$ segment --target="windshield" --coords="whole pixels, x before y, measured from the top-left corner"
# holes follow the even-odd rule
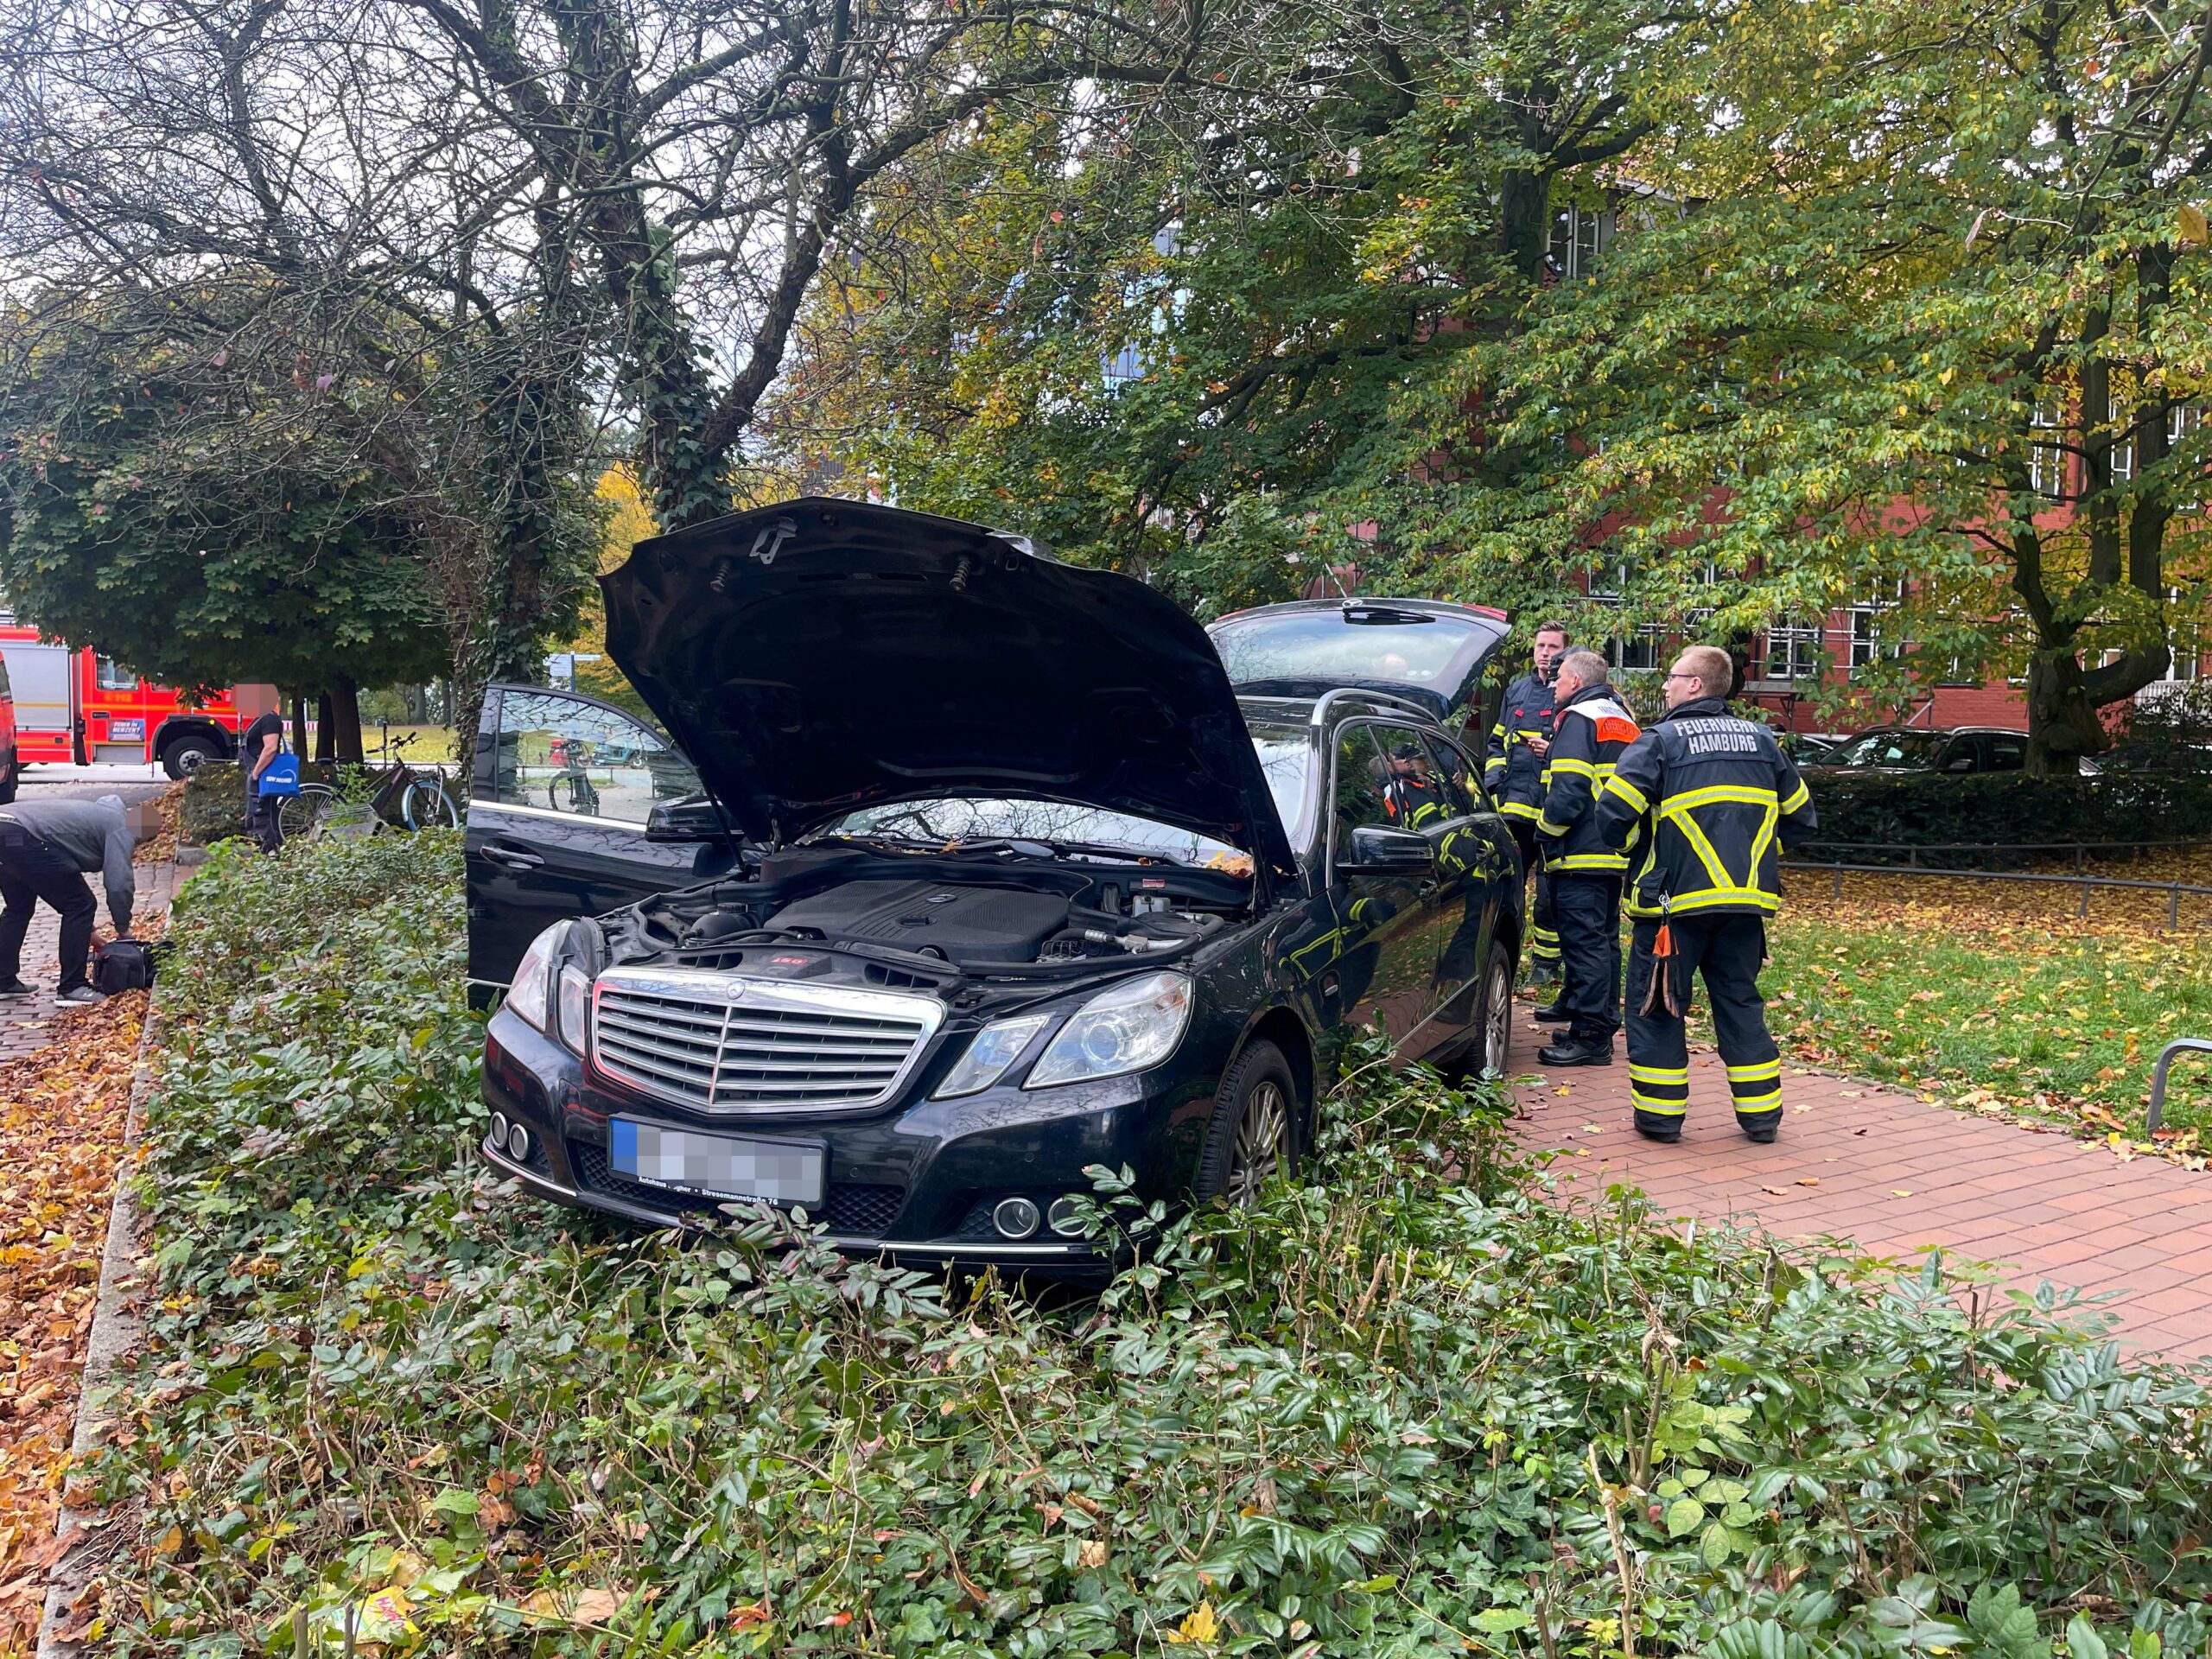
[[[1210,837],[1136,817],[1064,803],[1008,798],[958,798],[889,804],[855,810],[820,833],[831,836],[881,836],[948,847],[957,842],[1018,839],[1113,849],[1188,865],[1248,870],[1250,861],[1242,851]]]
[[[1211,837],[1131,815],[1062,803],[1014,798],[954,798],[869,807],[852,812],[819,832],[823,836],[879,836],[945,846],[963,842],[1020,839],[1118,850],[1187,865],[1247,872],[1250,862],[1243,851]],[[1294,846],[1303,845],[1307,833],[1310,741],[1303,727],[1254,727],[1252,738],[1275,806]]]
[[[1923,768],[1931,765],[1936,748],[1947,734],[1929,731],[1879,731],[1867,733],[1846,741],[1820,758],[1823,764],[1843,766],[1870,766]]]
[[[1361,610],[1330,610],[1229,620],[1216,625],[1211,634],[1232,684],[1243,686],[1273,681],[1318,681],[1333,684],[1383,683],[1427,686],[1449,696],[1456,686],[1443,682],[1446,671],[1474,640],[1477,630],[1464,621],[1414,612],[1378,607]]]

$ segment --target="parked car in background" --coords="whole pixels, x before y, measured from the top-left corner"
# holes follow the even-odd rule
[[[2025,733],[1993,727],[1966,727],[1946,729],[1895,727],[1875,728],[1850,736],[1800,765],[1821,772],[1909,774],[1931,772],[1964,774],[2019,771],[2025,766],[2027,743]]]
[[[1847,741],[1848,734],[1834,733],[1808,733],[1789,731],[1777,734],[1777,742],[1783,752],[1800,766],[1815,763],[1838,746]]]
[[[1353,1027],[1376,1026],[1398,1055],[1459,1070],[1503,1069],[1523,918],[1516,849],[1470,755],[1438,722],[1464,703],[1507,630],[1494,613],[1377,602],[1248,613],[1207,632],[1162,594],[1122,575],[1062,564],[1017,536],[865,503],[809,499],[647,540],[604,582],[609,652],[696,771],[697,793],[658,800],[652,771],[637,766],[619,817],[604,777],[589,812],[540,784],[554,754],[664,750],[660,736],[605,703],[510,686],[486,700],[467,828],[471,975],[510,985],[486,1031],[485,1160],[538,1195],[662,1225],[747,1199],[804,1210],[846,1250],[1081,1275],[1104,1265],[1079,1218],[1093,1166],[1132,1169],[1144,1198],[1249,1200],[1272,1172],[1300,1158]]]
[[[2212,745],[2163,740],[2123,743],[2099,755],[2083,757],[2082,769],[2090,774],[2201,774],[2212,772]]]

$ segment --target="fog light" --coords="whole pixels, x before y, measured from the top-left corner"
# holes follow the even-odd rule
[[[531,1149],[531,1139],[529,1130],[518,1121],[510,1125],[506,1141],[507,1149],[512,1159],[518,1162],[527,1161]]]
[[[494,1147],[503,1148],[506,1142],[509,1127],[509,1121],[503,1112],[496,1111],[492,1114],[489,1128],[489,1140]]]
[[[1074,1195],[1064,1195],[1052,1202],[1046,1214],[1047,1224],[1054,1233],[1064,1237],[1076,1237],[1084,1231],[1084,1223]]]
[[[1024,1239],[1037,1232],[1040,1218],[1038,1206],[1027,1198],[1014,1197],[1001,1200],[992,1211],[994,1224],[1000,1233],[1009,1239]]]

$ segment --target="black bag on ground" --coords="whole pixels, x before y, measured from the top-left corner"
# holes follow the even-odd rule
[[[121,938],[99,944],[94,950],[92,978],[94,988],[110,996],[124,991],[150,987],[155,982],[158,956],[155,945],[131,938]]]

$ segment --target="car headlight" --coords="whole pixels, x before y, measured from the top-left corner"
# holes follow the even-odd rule
[[[1188,1025],[1193,1000],[1192,981],[1184,975],[1164,971],[1119,984],[1096,995],[1068,1019],[1030,1072],[1024,1087],[1032,1089],[1117,1075],[1155,1065],[1173,1052]]]
[[[533,939],[516,969],[505,1004],[533,1027],[561,1041],[580,1055],[583,1052],[592,981],[589,965],[594,957],[588,934],[580,936],[581,923],[565,919],[549,927]]]
[[[564,965],[559,975],[557,995],[558,1031],[552,1034],[580,1058],[584,1055],[587,1042],[588,1018],[591,991],[591,977],[581,966]]]
[[[933,1094],[931,1098],[944,1099],[974,1094],[995,1084],[1027,1048],[1030,1043],[1049,1020],[1050,1015],[1039,1014],[1006,1020],[988,1025],[973,1037],[966,1052]]]
[[[554,963],[569,925],[564,921],[543,931],[531,943],[517,968],[506,999],[506,1007],[540,1032],[549,1031],[549,995],[553,982]]]

